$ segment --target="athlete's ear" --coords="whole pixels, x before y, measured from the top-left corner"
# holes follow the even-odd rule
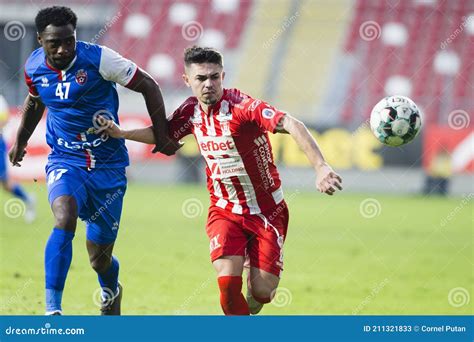
[[[37,40],[40,45],[42,45],[42,40],[40,35],[37,31]]]
[[[187,87],[190,87],[189,80],[188,76],[185,74],[184,75],[183,73],[182,78]]]
[[[225,71],[222,71],[222,80],[224,80],[225,76]]]

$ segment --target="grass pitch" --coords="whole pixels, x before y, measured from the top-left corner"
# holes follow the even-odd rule
[[[276,300],[263,309],[262,314],[281,315],[306,314],[401,314],[445,314],[450,315],[473,314],[472,301],[474,279],[473,268],[473,208],[471,199],[451,198],[397,197],[374,194],[358,195],[341,193],[331,197],[317,193],[286,189],[286,196],[290,209],[290,224],[285,249],[285,267]],[[132,315],[221,314],[215,273],[210,263],[208,241],[204,229],[207,212],[208,196],[203,186],[159,186],[130,184],[126,194],[121,226],[115,250],[120,262],[120,279],[124,286],[122,313]],[[34,184],[28,189],[37,193],[39,210],[37,221],[32,225],[25,224],[21,218],[9,218],[3,209],[0,213],[0,314],[44,314],[44,295],[43,250],[53,225],[53,219],[48,204],[45,184]],[[96,275],[89,265],[85,244],[85,227],[79,223],[74,242],[73,260],[66,284],[63,301],[64,314],[97,315],[98,284]],[[0,202],[3,208],[9,197],[2,192]]]

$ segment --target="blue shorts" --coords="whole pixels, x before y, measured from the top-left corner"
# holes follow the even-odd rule
[[[5,142],[2,136],[2,134],[0,134],[0,181],[4,181],[7,180],[7,165],[6,160],[7,162],[7,155],[6,157],[7,150]]]
[[[84,168],[63,164],[55,163],[46,165],[46,169],[48,192],[48,198],[50,206],[57,197],[65,195],[73,196],[76,201],[78,209],[78,216],[86,223],[87,233],[87,239],[97,244],[110,244],[116,240],[120,222],[123,200],[126,191],[127,183],[125,168],[103,169],[93,169],[89,171]]]

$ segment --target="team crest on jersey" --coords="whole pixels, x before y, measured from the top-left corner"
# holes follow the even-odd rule
[[[220,124],[222,132],[222,135],[226,136],[230,136],[231,135],[230,126],[230,122],[228,121],[221,121]]]
[[[83,69],[81,69],[76,72],[75,77],[76,83],[82,86],[87,82],[87,72]]]

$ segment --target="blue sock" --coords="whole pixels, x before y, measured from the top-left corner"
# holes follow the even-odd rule
[[[15,196],[19,198],[25,202],[29,202],[29,198],[27,194],[21,186],[17,184],[16,184],[12,186],[11,193]]]
[[[98,279],[100,284],[103,289],[102,293],[103,297],[107,297],[111,295],[111,291],[115,295],[117,292],[118,283],[119,265],[118,259],[114,256],[112,256],[112,260],[111,265],[105,272],[98,274]]]
[[[46,311],[49,312],[57,310],[62,310],[61,307],[62,294],[66,278],[72,259],[72,241],[74,237],[74,233],[57,228],[54,228],[46,245],[45,252],[45,257],[46,299]]]
[[[58,310],[61,311],[62,309],[61,305],[63,292],[62,290],[57,290],[45,288],[46,302],[46,312],[50,313]]]

